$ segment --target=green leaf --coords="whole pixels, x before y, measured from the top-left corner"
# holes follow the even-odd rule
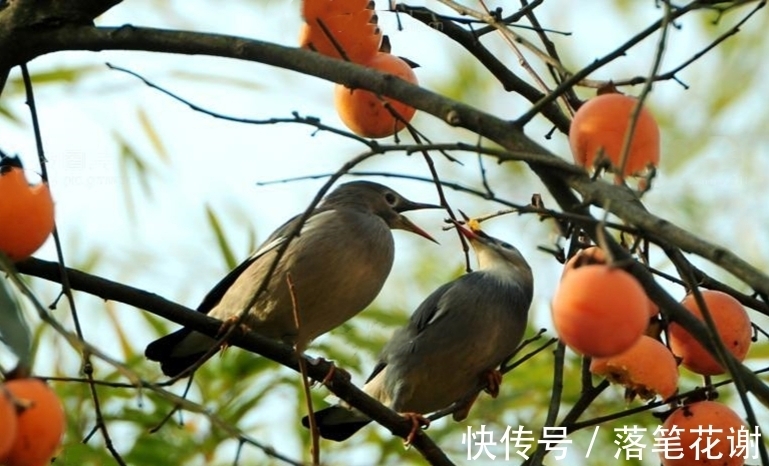
[[[119,162],[119,171],[125,198],[127,211],[131,220],[136,220],[136,208],[133,199],[134,193],[130,181],[132,175],[136,176],[137,181],[148,196],[150,193],[150,187],[147,180],[149,169],[146,163],[134,149],[127,139],[117,133],[113,134],[120,151]]]
[[[36,89],[40,86],[47,85],[57,86],[64,83],[69,84],[76,84],[88,76],[103,72],[107,69],[101,65],[77,65],[79,66],[61,67],[56,67],[52,69],[43,71],[34,71],[31,76],[32,82]],[[5,89],[6,95],[19,95],[25,93],[24,83],[21,75],[9,79]]]
[[[158,154],[161,160],[167,163],[169,160],[167,151],[158,132],[157,132],[148,115],[143,109],[138,109],[137,114],[139,122],[142,128],[154,149]]]
[[[17,301],[13,299],[4,281],[0,285],[0,340],[8,346],[14,353],[19,360],[20,365],[29,367],[31,362],[31,337],[29,328],[24,318],[20,307]]]
[[[4,118],[10,122],[14,123],[17,125],[21,125],[21,120],[6,106],[0,104],[0,116]]]
[[[209,225],[215,236],[221,252],[225,260],[227,267],[231,269],[238,265],[238,261],[235,256],[227,238],[226,237],[220,221],[217,215],[210,206],[206,205],[206,214]]]

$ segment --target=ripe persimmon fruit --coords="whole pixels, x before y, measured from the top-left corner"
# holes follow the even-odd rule
[[[12,261],[20,261],[30,256],[44,243],[54,228],[54,210],[53,201],[47,183],[43,182],[35,185],[28,184],[24,171],[17,157],[0,157],[0,226],[0,251],[4,252]]]
[[[362,10],[367,9],[373,10],[374,6],[374,2],[370,0],[302,0],[302,16],[307,22],[311,22],[317,18],[325,18],[336,15],[355,13]]]
[[[15,440],[17,432],[17,419],[15,406],[9,397],[5,388],[0,385],[0,464],[5,464],[5,460]]]
[[[752,330],[750,318],[742,305],[733,297],[723,292],[712,290],[702,290],[702,297],[713,320],[718,334],[726,349],[739,361],[743,361],[751,344]],[[669,328],[670,334],[670,345],[674,354],[682,358],[682,365],[693,372],[703,375],[717,375],[726,372],[719,362],[682,327],[676,323],[672,323]],[[702,311],[697,304],[694,294],[689,293],[684,299],[681,304],[699,319],[704,320]]]
[[[589,168],[593,167],[600,153],[611,163],[611,170],[619,174],[624,139],[629,130],[633,111],[637,102],[635,98],[616,93],[608,93],[599,95],[585,102],[576,112],[570,126],[569,139],[571,149],[575,162],[579,165]],[[620,176],[632,176],[640,173],[650,166],[658,166],[660,157],[660,138],[659,127],[651,113],[643,106],[638,116],[630,145],[627,154],[625,166]]]
[[[641,337],[648,323],[648,299],[642,287],[632,275],[621,269],[599,264],[583,266],[564,275],[554,295],[551,308],[553,321],[558,336],[567,346],[584,355],[595,357],[604,357],[618,354],[628,349]]]
[[[377,25],[377,18],[374,8],[374,2],[365,0],[304,0],[302,10],[302,14],[306,22],[302,27],[299,38],[300,46],[334,58],[345,58],[353,62],[361,64],[370,60],[379,50],[382,40],[382,34]]]
[[[736,445],[738,429],[746,427],[738,415],[726,405],[713,401],[698,401],[679,408],[669,415],[661,427],[664,429],[662,437],[666,437],[680,446],[681,450],[668,452],[667,458],[663,451],[659,453],[663,466],[700,466],[704,465],[723,466],[742,466],[745,462],[744,456],[730,456],[732,443]],[[709,452],[703,451],[707,446],[711,447]]]
[[[598,246],[589,246],[578,251],[565,263],[562,273],[562,277],[570,271],[586,265],[605,264],[607,263],[607,257],[605,252]],[[659,312],[659,308],[652,300],[647,297],[649,318],[655,317]]]
[[[562,273],[562,277],[570,271],[586,265],[605,264],[607,262],[605,253],[599,246],[590,246],[583,249],[578,250],[564,265]]]
[[[64,410],[54,391],[42,380],[33,378],[24,378],[7,381],[5,386],[14,398],[23,406],[18,414],[17,421],[17,433],[15,441],[5,459],[4,466],[42,466],[48,464],[60,444],[66,426]]]
[[[385,101],[406,122],[410,121],[415,112],[414,108],[391,98],[384,97],[380,98],[374,93],[360,89],[353,90],[337,83],[335,90],[335,107],[340,118],[351,131],[361,136],[371,138],[382,138],[395,134],[405,126],[405,122],[395,118],[384,104]],[[417,78],[410,65],[399,57],[386,53],[380,52],[364,65],[386,73],[392,74],[413,84],[417,84]]]
[[[313,50],[324,55],[334,58],[346,58],[355,63],[363,64],[371,60],[377,53],[380,47],[382,39],[381,31],[376,23],[374,10],[362,9],[354,13],[331,15],[320,17],[310,20],[301,27],[299,41],[301,47]],[[340,49],[344,53],[344,57],[340,54]]]
[[[592,358],[590,370],[593,374],[605,377],[611,382],[623,385],[634,393],[645,399],[650,399],[658,395],[665,399],[674,395],[677,390],[679,374],[676,360],[670,350],[659,341],[643,334],[638,341],[625,351],[613,356]]]

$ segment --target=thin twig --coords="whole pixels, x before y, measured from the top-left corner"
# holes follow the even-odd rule
[[[621,56],[631,48],[659,29],[664,21],[662,19],[657,21],[631,38],[613,51],[573,74],[558,85],[554,90],[533,106],[516,120],[517,126],[522,127],[541,112],[540,111],[592,73]],[[701,6],[699,1],[696,0],[683,7],[677,9],[670,14],[669,21],[672,21]]]
[[[512,25],[524,17],[542,4],[543,4],[544,0],[536,0],[531,3],[523,7],[514,13],[502,19],[501,22],[507,25]],[[495,31],[495,27],[487,24],[484,28],[481,28],[476,32],[479,37]]]
[[[480,152],[477,157],[479,168],[482,183],[486,191],[486,196],[491,197],[495,196],[493,191],[489,183],[485,167],[483,163],[483,159]]]
[[[520,42],[523,38],[517,34],[513,34],[509,30],[506,25],[499,24],[498,20],[492,15],[484,0],[478,0],[488,18],[494,20],[490,24],[494,26],[499,25],[498,30],[503,39],[513,51],[518,59],[519,63],[539,87],[541,91],[546,93],[550,91],[548,86],[530,64],[516,44],[516,42]],[[550,62],[544,60],[548,66],[554,67]],[[542,54],[546,53],[542,51],[538,51]],[[540,54],[538,58],[542,58]],[[552,56],[548,57],[552,60]],[[559,64],[559,68],[563,67]]]
[[[556,426],[556,423],[561,404],[561,400],[563,389],[564,363],[565,361],[565,345],[559,341],[554,351],[553,378],[553,387],[546,417],[543,427],[549,427]],[[529,466],[537,466],[541,465],[545,455],[548,453],[545,442],[538,445],[533,455],[522,464]]]
[[[318,432],[310,390],[310,380],[307,373],[306,361],[302,356],[300,349],[295,345],[296,356],[298,361],[305,400],[307,405],[307,410],[311,435],[311,453],[313,465],[320,465],[320,458],[319,433]],[[297,334],[299,334],[301,325],[301,321],[299,313],[299,305],[295,290],[295,286],[290,271],[286,276],[286,281],[291,299],[294,319]]]
[[[301,466],[303,464],[279,453],[273,448],[247,436],[239,430],[231,426],[228,422],[211,412],[205,407],[167,391],[158,385],[143,380],[132,370],[89,343],[80,339],[74,334],[68,331],[48,312],[25,282],[18,275],[12,264],[0,255],[0,270],[7,274],[11,281],[30,302],[40,318],[44,322],[60,335],[75,350],[80,353],[87,352],[112,366],[123,376],[131,382],[131,388],[138,390],[145,389],[151,390],[158,395],[188,411],[204,415],[215,425],[234,437],[246,439],[248,443],[258,448],[268,455],[293,466]],[[87,377],[76,381],[81,381],[91,386],[98,384]],[[57,274],[56,278],[59,282],[62,278]],[[188,313],[197,314],[193,311],[187,309]],[[71,269],[67,269],[67,273],[71,274]],[[101,381],[98,385],[105,385]]]
[[[490,196],[484,191],[467,186],[460,183],[441,180],[441,185],[459,192],[475,195],[485,200],[492,201],[511,208],[507,210],[502,210],[491,214],[473,217],[477,220],[482,221],[502,215],[507,215],[512,213],[521,214],[532,213],[545,217],[549,217],[581,223],[594,224],[599,221],[589,216],[543,208],[531,205],[518,204],[495,196]],[[351,171],[346,174],[352,176],[370,177],[375,176],[413,180],[429,183],[433,183],[432,179],[415,175],[409,175],[391,172],[371,171]],[[265,185],[294,182],[300,180],[325,178],[331,176],[331,173],[320,173],[322,174],[306,175],[258,182],[257,185]],[[614,222],[606,221],[604,226],[620,231],[636,234],[640,231],[631,226]]]
[[[499,22],[492,14],[484,14],[458,3],[453,0],[438,0],[439,2],[463,15],[470,16],[486,23],[500,31],[505,38],[510,41],[516,43],[520,43],[544,62],[551,65],[563,69],[563,65],[554,61],[550,56],[528,40],[507,28],[506,24]]]
[[[50,187],[50,181],[48,177],[41,130],[36,107],[32,83],[26,63],[20,66],[25,89],[27,102],[29,107],[32,121],[42,178]],[[81,341],[85,341],[74,297],[68,279],[62,245],[57,226],[55,224],[52,233],[54,241],[59,267],[62,278],[62,291],[68,301],[77,338]],[[107,448],[110,453],[119,465],[126,466],[125,462],[113,444],[102,410],[99,396],[94,384],[89,384],[89,390],[94,406],[96,426],[101,434]],[[90,352],[86,350],[81,352],[82,360],[82,369],[88,379],[93,381],[93,364],[90,356]]]
[[[756,13],[766,5],[766,1],[757,2],[755,7],[737,23],[732,27],[712,41],[712,42],[679,65],[663,73],[653,76],[653,81],[662,81],[672,79],[682,85],[686,90],[690,87],[677,78],[677,74],[704,56],[727,39],[739,32],[741,27]],[[615,86],[621,86],[642,84],[647,82],[651,78],[644,76],[637,77],[624,80],[617,80],[613,82]]]
[[[687,284],[701,313],[706,326],[710,334],[711,340],[714,344],[715,354],[716,359],[724,365],[733,380],[742,404],[745,410],[748,422],[752,430],[759,426],[756,416],[747,394],[748,390],[735,360],[730,357],[729,351],[720,337],[717,326],[697,284],[695,276],[691,269],[687,267],[685,262],[678,260],[680,253],[668,255],[670,259],[678,269],[681,276]],[[769,464],[769,454],[763,442],[758,442],[759,449],[762,459],[762,464]]]
[[[653,82],[653,78],[657,73],[661,64],[666,46],[668,30],[671,23],[671,6],[669,1],[663,1],[664,7],[664,13],[660,27],[661,32],[654,58],[652,67],[649,73],[650,78],[644,85],[636,101],[632,111],[628,128],[624,135],[622,146],[620,153],[620,160],[617,177],[624,178],[625,169],[628,161],[631,146],[635,132],[637,123],[643,108],[644,102],[652,88]]]
[[[254,119],[237,117],[213,111],[200,106],[154,83],[140,74],[125,68],[106,63],[107,68],[128,74],[140,80],[147,86],[160,92],[185,105],[194,111],[205,114],[214,118],[229,121],[240,123],[258,125],[267,125],[281,123],[297,123],[312,126],[319,130],[325,131],[354,140],[368,146],[372,149],[376,148],[377,142],[358,136],[353,133],[323,124],[318,118],[312,117],[301,117],[296,111],[293,115],[293,118],[278,118]]]
[[[469,31],[455,23],[452,19],[444,17],[427,8],[397,4],[395,10],[409,15],[431,28],[445,35],[463,47],[496,78],[505,91],[517,93],[532,103],[538,102],[546,95],[517,75],[478,39],[485,33],[481,30],[475,31]],[[542,108],[542,115],[546,117],[563,133],[568,133],[569,120],[559,107],[553,103]],[[524,14],[516,14],[504,19],[505,24],[518,20]],[[488,27],[488,32],[496,31],[495,27]],[[542,0],[538,0],[530,5],[540,4]],[[521,12],[529,9],[522,8]]]
[[[554,43],[548,38],[546,29],[542,28],[540,23],[533,8],[527,10],[525,16],[536,30],[539,37],[548,54],[558,63],[562,63],[561,59]],[[554,80],[559,83],[566,77],[562,69],[548,64],[548,67]],[[573,89],[566,91],[564,96],[567,103],[567,108],[571,109],[573,105],[578,99]],[[522,10],[531,5],[525,0],[521,0]]]
[[[734,383],[734,379],[726,379],[705,387],[697,387],[686,392],[679,393],[666,400],[659,400],[651,401],[641,406],[635,407],[585,420],[586,421],[576,422],[580,414],[572,415],[571,410],[560,425],[566,427],[569,434],[582,429],[602,424],[614,420],[642,412],[653,410],[677,401],[683,400],[699,394],[704,390],[709,390]],[[603,386],[602,390],[611,385],[605,378],[596,388]],[[769,372],[769,367],[752,372],[757,375]],[[582,398],[574,405],[574,408],[581,404]],[[584,406],[580,413],[584,411]]]

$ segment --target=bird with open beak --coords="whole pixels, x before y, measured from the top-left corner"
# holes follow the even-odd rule
[[[379,293],[392,268],[395,248],[391,229],[406,230],[433,241],[431,236],[401,214],[407,211],[440,207],[435,205],[412,202],[386,186],[368,181],[355,181],[341,185],[325,197],[302,226],[299,235],[292,240],[269,278],[268,272],[281,246],[300,221],[300,215],[295,216],[274,232],[252,255],[223,278],[204,298],[197,310],[224,321],[237,319],[253,300],[243,324],[264,336],[293,345],[301,352],[315,338],[346,322],[370,304]],[[183,328],[149,344],[145,352],[148,359],[160,362],[162,371],[168,376],[177,376],[204,358],[213,354],[214,339],[198,332]],[[270,282],[254,302],[254,295],[267,277]],[[293,285],[293,293],[288,284],[289,276]]]
[[[457,228],[473,247],[478,261],[478,269],[439,287],[422,302],[405,326],[397,329],[380,354],[378,362],[362,389],[369,395],[412,420],[414,427],[406,440],[409,444],[419,426],[427,423],[423,415],[446,408],[465,399],[467,401],[454,412],[454,420],[463,420],[476,398],[467,396],[481,382],[487,382],[487,389],[494,397],[498,393],[501,375],[497,369],[516,349],[523,338],[533,294],[533,276],[529,264],[514,246],[490,236],[474,226],[471,230],[457,223]],[[362,413],[341,403],[314,413],[319,433],[324,438],[339,441],[347,439],[371,420]],[[309,427],[309,419],[305,417],[302,424]]]

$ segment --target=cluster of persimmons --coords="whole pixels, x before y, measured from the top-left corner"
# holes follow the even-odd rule
[[[345,60],[396,76],[413,84],[417,84],[417,79],[410,63],[390,53],[388,41],[383,41],[383,35],[377,24],[374,2],[369,0],[303,0],[302,14],[305,21],[300,32],[300,46],[330,57]],[[401,130],[413,117],[415,109],[396,100],[359,89],[353,89],[337,84],[335,88],[335,107],[340,118],[351,131],[360,136],[370,138],[382,138],[390,136]]]
[[[9,378],[0,387],[0,464],[7,466],[43,466],[49,463],[61,441],[65,426],[65,416],[60,402],[55,393],[42,380],[25,377]],[[54,225],[53,201],[47,184],[43,182],[32,185],[28,183],[25,173],[18,158],[0,155],[0,243],[0,250],[13,261],[23,260],[36,251],[50,235]]]
[[[42,380],[34,378],[20,378],[5,381],[0,387],[0,464],[7,466],[44,466],[49,464],[60,444],[66,424],[64,410],[54,391]]]
[[[551,306],[554,326],[561,341],[577,353],[591,358],[590,372],[625,386],[627,396],[649,399],[659,396],[666,401],[678,392],[679,364],[698,375],[711,376],[727,373],[725,367],[688,332],[675,322],[667,327],[667,344],[663,343],[658,307],[652,302],[634,276],[608,260],[605,251],[595,245],[580,250],[567,261]],[[570,143],[575,162],[587,168],[612,172],[617,180],[646,174],[659,164],[659,129],[651,113],[634,98],[612,92],[599,95],[583,104],[575,114],[570,130]],[[696,428],[711,426],[718,431],[710,437],[716,445],[710,453],[715,456],[722,452],[718,465],[735,466],[745,463],[742,457],[730,457],[730,442],[728,438],[744,425],[739,416],[724,404],[709,400],[697,400],[675,409],[665,421],[664,429],[680,428],[680,442],[684,446],[683,457],[677,459],[661,458],[664,466],[712,464],[690,447],[696,440]],[[739,361],[744,360],[752,340],[752,324],[743,306],[731,295],[715,290],[689,292],[680,304],[704,323],[704,312],[708,312],[723,347]]]

